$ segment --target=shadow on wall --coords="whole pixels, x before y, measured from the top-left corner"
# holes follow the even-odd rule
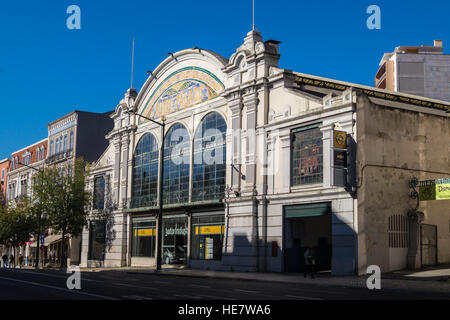
[[[231,243],[227,242],[224,238],[226,248],[222,255],[222,265],[231,271],[243,272],[252,271],[257,271],[256,248],[253,247],[252,243],[248,240],[248,236],[245,234],[233,234]],[[228,251],[230,245],[233,249],[232,252]]]

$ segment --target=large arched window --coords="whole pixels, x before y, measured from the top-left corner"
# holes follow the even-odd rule
[[[156,140],[152,134],[146,133],[140,140],[137,146],[134,154],[133,173],[132,198],[132,202],[131,204],[132,208],[155,206],[157,205],[158,172],[158,155],[159,157],[158,146]]]
[[[176,124],[171,127],[166,136],[164,146],[164,175],[163,204],[180,203],[186,203],[189,199],[189,190],[190,148],[189,134],[186,128],[181,124]]]
[[[225,186],[226,156],[226,133],[227,127],[225,121],[222,116],[215,112],[207,115],[202,121],[194,137],[194,153],[193,178],[192,201],[213,200],[222,198],[224,194]]]

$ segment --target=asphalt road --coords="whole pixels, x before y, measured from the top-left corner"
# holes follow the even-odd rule
[[[362,300],[433,299],[450,299],[440,294],[419,293],[379,290],[369,290],[365,288],[349,288],[330,286],[331,287],[313,285],[235,280],[211,278],[198,278],[172,275],[131,273],[124,271],[81,272],[81,290],[68,290],[66,283],[70,275],[60,271],[50,270],[40,270],[0,269],[0,300],[352,300],[357,299]]]

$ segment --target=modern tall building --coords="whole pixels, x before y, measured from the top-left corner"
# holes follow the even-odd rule
[[[114,111],[102,113],[87,112],[76,110],[48,124],[48,137],[49,149],[48,156],[45,162],[47,166],[55,166],[62,172],[70,173],[73,168],[76,158],[82,158],[88,162],[96,161],[102,154],[108,145],[108,140],[105,139],[106,134],[112,130],[113,126],[113,122],[109,115]],[[68,265],[80,263],[80,236],[74,237],[68,234],[65,240],[67,259]],[[56,253],[60,250],[62,236],[51,232],[44,241],[48,247],[46,253],[52,251]]]
[[[259,31],[251,30],[229,59],[209,50],[194,47],[174,53],[159,64],[140,90],[129,89],[111,116],[115,125],[107,135],[110,144],[92,167],[89,186],[94,196],[88,225],[83,232],[81,266],[154,266],[158,254],[165,265],[179,265],[193,268],[242,271],[297,272],[303,269],[303,253],[306,247],[314,247],[318,269],[338,274],[366,274],[368,265],[379,265],[384,272],[429,264],[450,263],[449,200],[444,195],[438,200],[419,199],[414,191],[418,190],[415,181],[434,183],[439,178],[450,178],[450,103],[424,97],[304,74],[279,67],[279,41],[264,41]],[[161,252],[157,248],[157,218],[160,191],[163,203]],[[159,186],[160,151],[164,161],[163,184]],[[165,132],[161,134],[161,128],[139,115],[165,123]]]
[[[425,45],[419,46],[398,46],[393,53],[385,53],[380,63],[380,66],[375,77],[375,87],[392,91],[402,92],[441,100],[450,101],[450,55],[443,52],[443,44],[442,40],[434,40],[434,46]]]

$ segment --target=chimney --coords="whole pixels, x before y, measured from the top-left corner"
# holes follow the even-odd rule
[[[434,47],[437,47],[442,48],[443,46],[443,41],[441,40],[434,40]]]

